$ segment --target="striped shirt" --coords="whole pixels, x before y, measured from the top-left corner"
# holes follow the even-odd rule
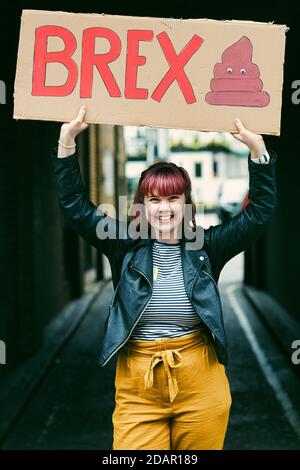
[[[182,267],[180,243],[170,243],[154,240],[153,245],[153,291],[152,296],[146,308],[142,314],[130,337],[131,340],[147,341],[165,337],[179,337],[200,330],[207,329],[196,312],[186,293],[184,282]]]

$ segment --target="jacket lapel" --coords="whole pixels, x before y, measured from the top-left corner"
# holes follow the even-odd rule
[[[135,247],[136,253],[132,259],[131,263],[135,267],[140,271],[143,272],[153,286],[153,270],[152,266],[153,266],[152,243],[152,239],[140,239],[137,243]]]
[[[207,257],[207,253],[204,249],[194,250],[187,250],[184,242],[181,246],[182,261],[183,273],[184,280],[187,296],[191,299],[193,283],[202,265],[204,264]]]
[[[187,295],[191,298],[191,291],[194,279],[203,263],[207,257],[207,252],[203,249],[192,250],[190,249],[186,249],[186,240],[183,238],[180,243],[183,274]],[[149,238],[150,239],[139,239],[134,248],[136,252],[131,261],[131,264],[144,274],[153,286],[153,257],[152,248],[153,240]]]

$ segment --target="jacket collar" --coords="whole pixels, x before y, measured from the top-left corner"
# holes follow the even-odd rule
[[[184,279],[188,288],[188,280],[191,280],[196,274],[207,256],[207,254],[203,247],[204,238],[200,236],[204,231],[202,227],[198,226],[200,230],[198,240],[196,244],[196,236],[192,239],[188,239],[183,235],[182,239],[180,239],[180,244]],[[154,239],[149,238],[145,239],[139,239],[135,242],[134,249],[136,252],[132,259],[131,264],[145,274],[145,275],[153,286],[153,263],[152,246]]]

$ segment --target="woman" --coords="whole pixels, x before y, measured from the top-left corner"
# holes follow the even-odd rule
[[[128,225],[124,226],[97,209],[86,197],[80,174],[75,141],[76,136],[88,127],[84,120],[86,110],[83,106],[75,120],[62,125],[59,141],[58,153],[53,155],[54,170],[57,176],[60,203],[71,225],[81,236],[107,256],[111,265],[114,293],[109,309],[99,362],[102,367],[117,353],[115,408],[113,415],[114,433],[113,449],[180,450],[223,449],[231,402],[230,390],[225,370],[228,358],[221,303],[217,284],[221,270],[227,261],[250,246],[264,232],[276,206],[275,152],[267,152],[262,136],[249,132],[237,118],[237,132],[234,136],[249,147],[248,167],[250,176],[248,205],[234,219],[198,232],[195,222],[195,207],[191,198],[191,184],[189,176],[183,168],[167,162],[158,162],[142,172],[134,201],[140,208],[135,227],[143,225],[145,218],[148,230],[146,238],[133,236]],[[192,208],[187,221],[185,209],[188,205]],[[194,235],[181,229],[190,225]],[[202,236],[200,246],[198,236],[199,232]]]

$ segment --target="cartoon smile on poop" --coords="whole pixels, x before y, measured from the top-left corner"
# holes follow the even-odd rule
[[[269,93],[262,91],[263,83],[260,77],[260,71],[258,66],[252,63],[252,55],[253,47],[249,38],[243,36],[237,42],[233,44],[224,51],[222,55],[222,63],[215,64],[214,69],[214,77],[211,81],[211,91],[207,93],[205,99],[208,104],[213,105],[241,106],[264,107],[268,105],[270,101]]]

